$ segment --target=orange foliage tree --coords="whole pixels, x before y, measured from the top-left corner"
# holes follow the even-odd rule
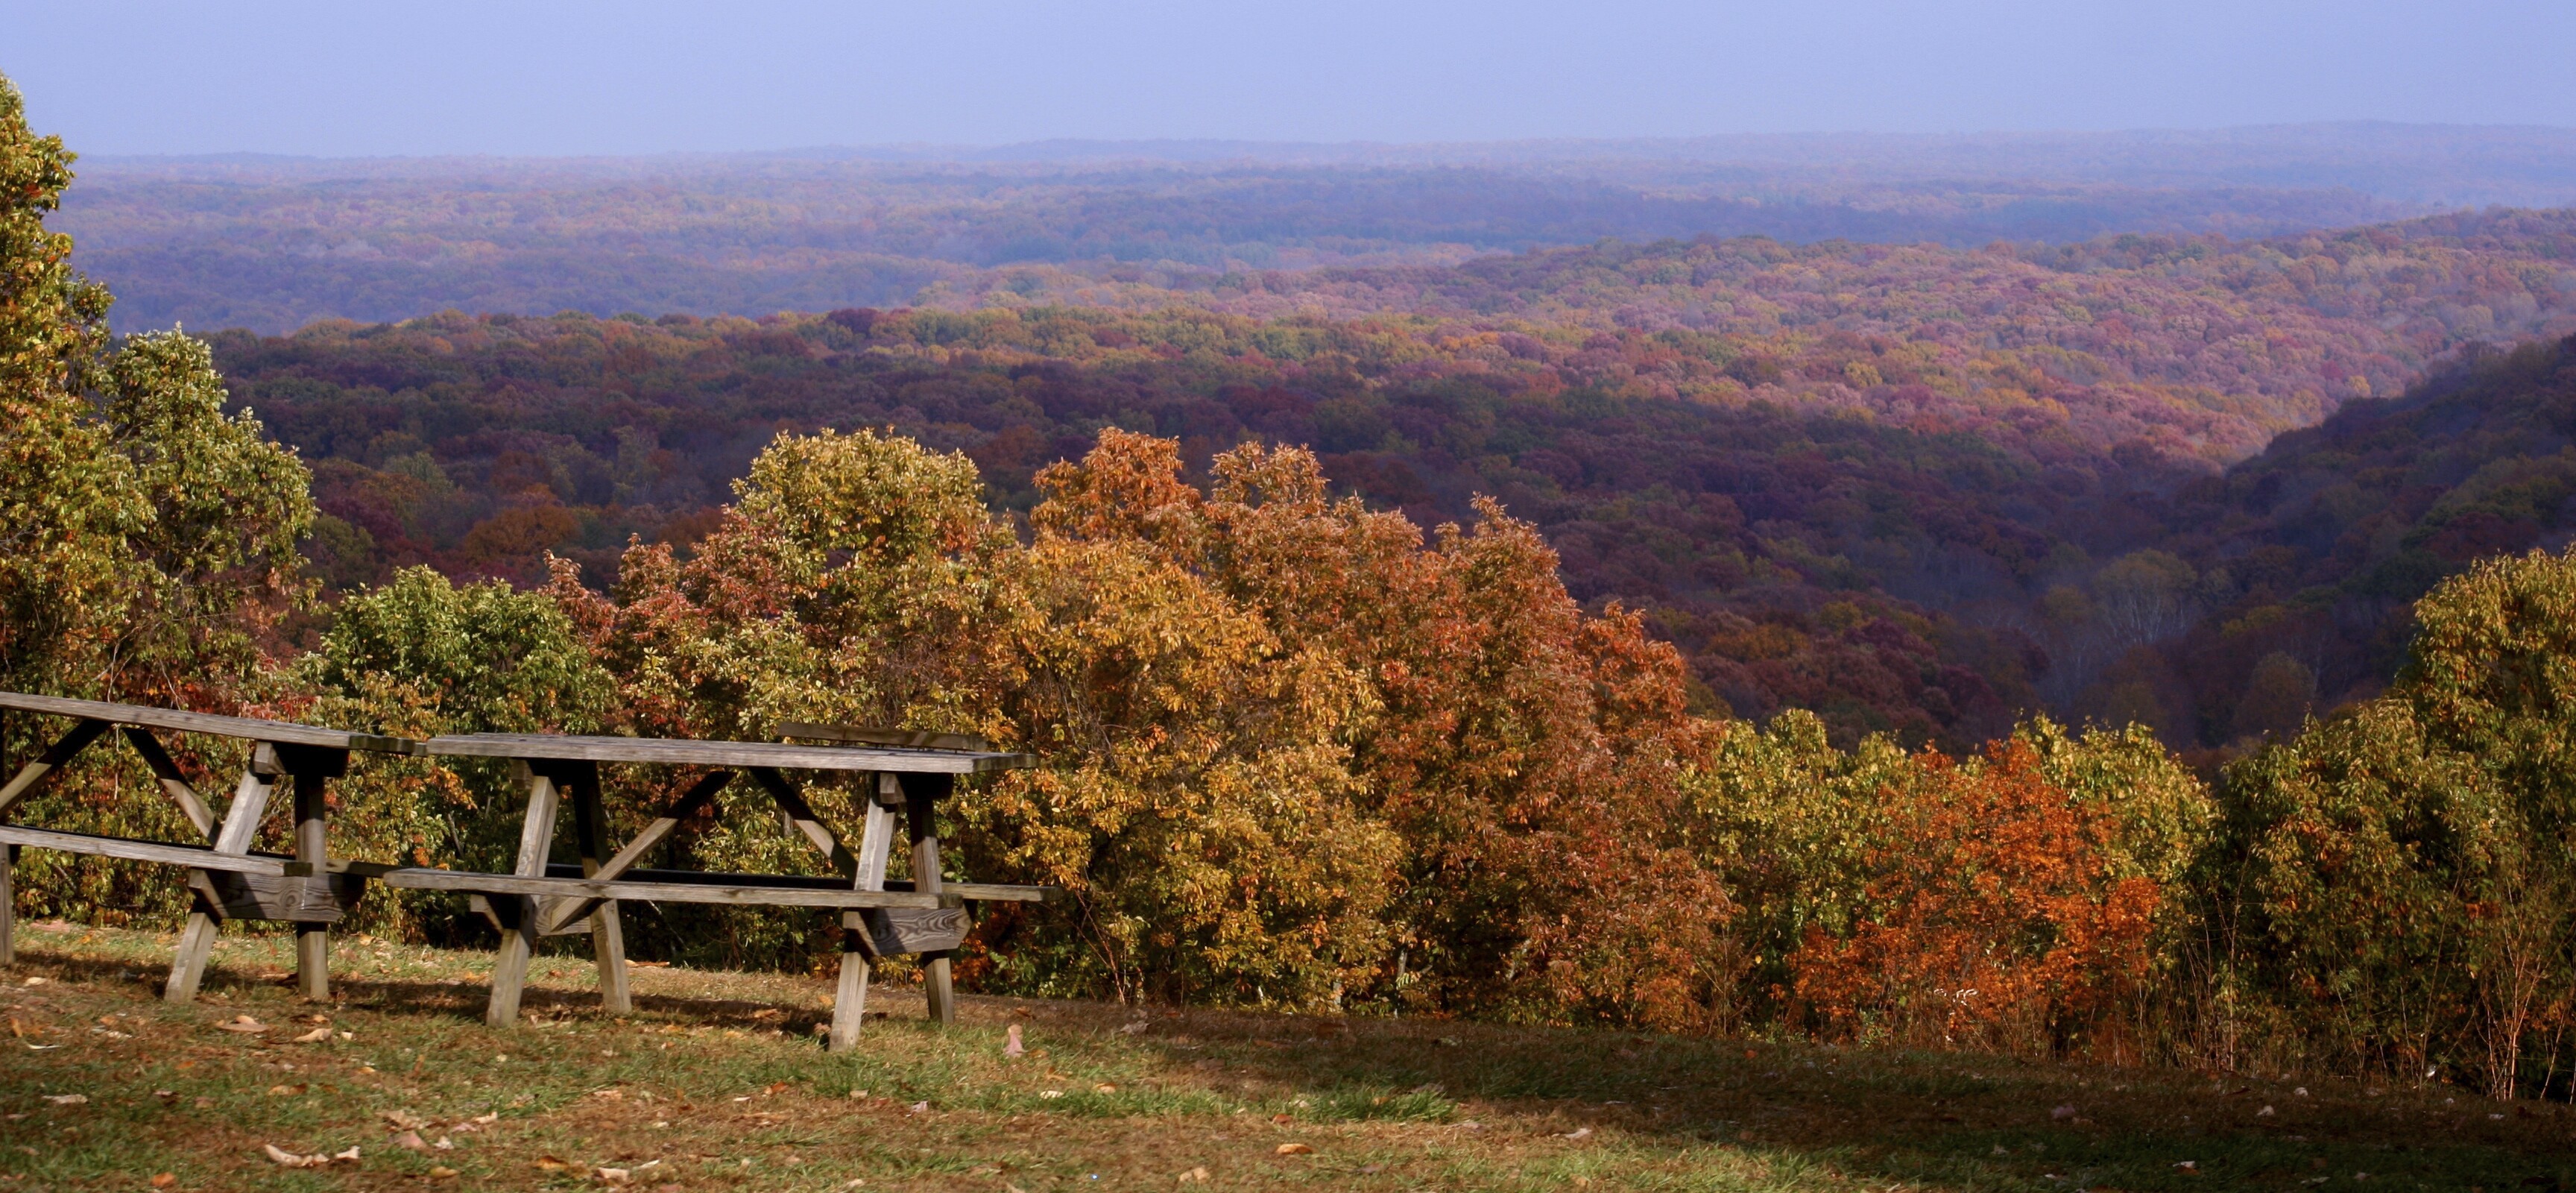
[[[2081,1043],[2147,975],[2162,890],[2151,877],[2123,873],[2116,857],[2117,819],[2108,805],[2077,799],[2046,776],[2038,752],[2020,738],[2000,742],[1966,764],[1927,751],[1907,783],[1884,790],[1890,821],[1869,855],[1864,910],[1845,936],[1812,927],[1793,962],[1796,994],[1831,1034],[1928,1046],[2044,1050]]]

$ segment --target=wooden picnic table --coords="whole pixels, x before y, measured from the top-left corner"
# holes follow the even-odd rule
[[[509,876],[393,867],[379,875],[387,885],[471,891],[504,932],[486,1017],[493,1027],[515,1023],[530,958],[542,936],[589,930],[605,1009],[618,1014],[631,1010],[618,905],[621,900],[826,908],[841,914],[842,946],[829,1047],[845,1051],[858,1041],[873,960],[899,954],[922,955],[929,1016],[938,1023],[955,1021],[949,957],[969,929],[965,900],[1043,901],[1048,888],[943,882],[935,812],[957,777],[1034,765],[1029,755],[996,751],[969,737],[789,723],[781,735],[814,744],[523,734],[474,734],[433,738],[423,749],[432,756],[510,759],[529,792],[515,864]],[[715,874],[640,868],[643,857],[714,800],[739,773],[746,773],[838,874],[833,878],[763,874]],[[601,791],[602,763],[712,768],[620,848],[609,850]],[[867,774],[862,825],[855,851],[813,808],[787,771]],[[906,884],[886,880],[897,807],[905,810],[914,879]],[[572,803],[577,867],[548,863],[564,796]]]
[[[537,940],[588,926],[606,1009],[631,1011],[618,906],[620,900],[816,908],[841,914],[842,956],[829,1046],[842,1051],[857,1042],[873,960],[895,955],[921,954],[930,1016],[942,1024],[955,1019],[949,956],[968,930],[967,901],[1045,901],[1051,888],[943,881],[935,812],[957,777],[1033,765],[1030,755],[995,751],[971,736],[791,723],[781,728],[789,743],[509,734],[444,735],[428,742],[290,723],[112,703],[0,692],[0,709],[67,718],[72,726],[0,787],[0,963],[13,962],[13,862],[18,848],[33,847],[185,867],[195,900],[163,997],[177,1003],[194,998],[222,919],[274,920],[295,924],[300,989],[311,1000],[329,998],[327,930],[353,908],[369,880],[394,888],[465,892],[504,932],[486,1018],[495,1027],[514,1023]],[[326,782],[345,773],[351,752],[510,760],[529,791],[514,869],[500,874],[333,858],[327,847]],[[8,824],[7,811],[113,727],[119,729],[206,843],[149,841]],[[747,773],[837,871],[836,877],[661,870],[638,865],[689,818],[711,805],[738,773]],[[600,774],[602,763],[711,768],[620,849],[608,851]],[[221,735],[254,743],[245,770],[220,824],[152,731]],[[787,771],[855,772],[870,775],[856,850],[815,812]],[[279,779],[292,780],[295,852],[286,856],[250,848]],[[571,796],[577,866],[548,864],[561,803]],[[913,881],[886,880],[897,808],[906,813]]]
[[[222,919],[282,920],[295,925],[299,987],[307,999],[329,999],[327,928],[342,919],[362,891],[363,880],[328,857],[326,782],[347,772],[350,753],[415,754],[422,744],[408,739],[290,723],[116,703],[0,692],[0,709],[70,719],[71,727],[0,787],[0,964],[14,961],[14,860],[23,846],[186,866],[195,900],[163,996],[174,1003],[194,998]],[[9,808],[39,787],[110,729],[115,727],[155,775],[160,789],[208,842],[170,843],[54,831],[5,823]],[[242,775],[220,823],[152,731],[156,730],[219,736],[253,743]],[[279,779],[291,781],[294,805],[294,854],[290,857],[254,851],[251,844]]]

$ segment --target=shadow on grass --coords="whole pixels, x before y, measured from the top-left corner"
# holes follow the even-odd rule
[[[819,979],[674,970],[648,984],[733,990],[637,992],[639,1022],[803,1038],[814,1051],[764,1054],[763,1069],[837,1099],[861,1087],[911,1100],[956,1098],[957,1109],[1207,1126],[1277,1118],[1285,1124],[1400,1122],[1437,1139],[1507,1141],[1577,1175],[1591,1162],[1661,1167],[1675,1188],[1732,1187],[1703,1167],[1720,1160],[1797,1187],[1856,1182],[1868,1188],[2127,1190],[2257,1187],[2327,1190],[2353,1184],[2535,1191],[2576,1187],[2576,1119],[2563,1104],[2493,1104],[2443,1086],[2380,1090],[2348,1081],[2252,1079],[1957,1053],[1930,1053],[1414,1019],[1322,1018],[1210,1010],[1136,1010],[1103,1003],[966,997],[957,1031],[925,1028],[915,987],[871,993],[893,1013],[891,1046],[827,1058],[817,1041]],[[431,965],[462,977],[339,976],[334,995],[353,1009],[467,1027],[479,1024],[487,994],[475,959],[444,953]],[[26,958],[66,980],[156,991],[168,964],[44,948]],[[236,954],[208,973],[208,1008],[271,1002],[292,975]],[[599,1019],[594,992],[537,984],[522,1005],[539,1019]],[[1027,1068],[1012,1068],[999,1056],[1006,1027],[1021,1023],[1034,1052]],[[954,1095],[959,1077],[979,1073],[975,1098]]]

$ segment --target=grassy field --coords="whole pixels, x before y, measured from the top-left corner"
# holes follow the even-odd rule
[[[199,1004],[174,1008],[156,1001],[170,937],[41,923],[20,928],[20,963],[0,973],[11,1039],[0,1041],[0,1189],[277,1189],[1010,1190],[1175,1189],[2131,1190],[2232,1188],[2521,1190],[2576,1187],[2576,1116],[2558,1104],[2495,1105],[2443,1087],[2384,1089],[2320,1080],[2294,1085],[1990,1058],[1383,1019],[1330,1019],[968,998],[954,1030],[924,1025],[917,991],[887,991],[854,1056],[826,1056],[816,1036],[829,988],[821,978],[644,968],[636,973],[638,1013],[614,1020],[596,1013],[586,961],[539,958],[528,1028],[496,1033],[479,1024],[488,955],[337,939],[338,1002],[323,1008],[295,999],[286,937],[227,937]],[[358,1157],[311,1169],[279,1165],[265,1150]],[[1015,1023],[1028,1054],[1003,1055]]]

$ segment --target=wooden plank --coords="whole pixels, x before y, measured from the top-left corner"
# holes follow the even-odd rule
[[[781,887],[830,890],[850,890],[849,878],[801,875],[767,875],[732,872],[631,868],[612,876],[603,868],[601,878],[612,877],[631,883],[696,883],[714,885],[772,884]],[[940,895],[966,902],[1055,902],[1065,897],[1064,888],[964,882],[943,882]],[[555,864],[548,866],[549,877],[584,878],[578,865]],[[879,889],[907,893],[914,888],[910,880],[885,880]],[[365,873],[367,864],[334,861],[333,868]],[[398,867],[378,867],[373,874]]]
[[[327,870],[327,807],[324,777],[312,771],[323,768],[299,767],[289,759],[295,818],[293,838],[297,861],[311,873]],[[300,994],[308,1001],[329,1001],[327,921],[296,920],[295,933]],[[336,752],[340,771],[345,771],[346,752]],[[329,882],[327,877],[304,882]]]
[[[893,907],[937,908],[943,896],[908,892],[866,892],[843,889],[826,890],[748,883],[708,884],[673,882],[592,881],[587,879],[506,875],[416,867],[392,867],[375,877],[387,886],[402,889],[447,890],[538,897],[584,897],[621,900],[761,906],[836,908]]]
[[[964,908],[943,908],[931,909],[888,909],[871,914],[871,929],[878,955],[934,954],[952,951],[960,947],[973,924]]]
[[[268,720],[216,715],[147,706],[0,692],[0,707],[47,714],[265,742],[397,754],[418,754],[420,743],[409,739]]]
[[[585,877],[604,881],[620,877],[635,867],[645,854],[669,838],[681,823],[715,798],[734,776],[732,771],[716,770],[705,776],[647,826],[613,857]],[[546,925],[546,934],[553,934],[574,920],[591,913],[593,904],[584,901],[566,904]]]
[[[837,978],[833,1019],[827,1036],[827,1052],[844,1052],[854,1049],[863,1030],[866,997],[875,955],[873,914],[851,909],[843,913],[840,967]],[[872,893],[883,891],[892,835],[892,811],[887,797],[900,794],[895,775],[880,772],[872,777],[875,790],[862,802],[864,810],[860,844],[851,881],[854,891]]]
[[[1035,765],[1034,755],[847,746],[802,746],[760,742],[737,742],[531,734],[478,734],[437,737],[425,745],[429,754],[447,756],[745,767],[839,771],[888,771],[959,774],[980,773]]]
[[[255,747],[210,851],[196,860],[201,868],[220,861],[227,870],[242,871],[240,863],[252,861],[247,855],[277,774],[275,753],[265,745]],[[200,899],[192,911],[177,948],[171,975],[164,988],[164,1000],[174,1003],[191,1002],[201,982],[219,924],[220,909]]]
[[[907,807],[906,819],[913,846],[913,883],[918,894],[939,894],[942,883],[940,846],[935,823],[936,800],[948,794],[954,779],[944,775],[905,775],[901,784]],[[944,1026],[955,1024],[955,1007],[950,956],[946,949],[922,951],[927,1018]],[[962,929],[957,938],[962,942]]]
[[[342,921],[363,895],[364,879],[349,874],[329,874],[320,879],[218,870],[195,869],[188,875],[188,885],[225,919],[280,921],[301,924],[330,924]]]
[[[529,962],[539,937],[537,903],[527,898],[518,910],[516,929],[504,934],[500,954],[496,962],[486,1020],[491,1027],[509,1027],[515,1024]],[[514,868],[515,881],[543,883],[553,881],[542,878],[553,836],[559,801],[558,785],[550,775],[522,766],[519,771],[531,791]],[[467,888],[494,893],[510,893],[490,887]],[[389,885],[400,885],[391,873],[385,878]]]
[[[14,941],[14,874],[17,846],[0,842],[0,965],[15,965]],[[0,772],[7,771],[7,710],[0,710]]]
[[[0,789],[0,814],[35,788],[56,770],[67,763],[109,728],[109,722],[84,718],[54,742],[36,759],[27,764]]]
[[[616,901],[588,901],[592,909],[589,913],[594,955],[604,1010],[611,1014],[631,1014],[632,1005]],[[598,880],[604,857],[605,814],[600,795],[597,764],[585,764],[573,778],[577,853],[587,879]]]
[[[0,965],[14,965],[14,874],[17,846],[9,844],[0,844]]]
[[[129,744],[151,769],[163,790],[180,808],[201,835],[212,837],[215,830],[212,814],[170,756],[148,729],[127,725],[122,731]]]
[[[67,852],[224,871],[284,876],[288,860],[272,855],[255,854],[237,855],[220,853],[210,846],[146,841],[13,825],[0,825],[0,842]]]
[[[889,746],[905,748],[985,753],[994,752],[990,742],[979,735],[908,730],[890,730],[841,725],[789,721],[778,726],[780,737],[800,740]]]

